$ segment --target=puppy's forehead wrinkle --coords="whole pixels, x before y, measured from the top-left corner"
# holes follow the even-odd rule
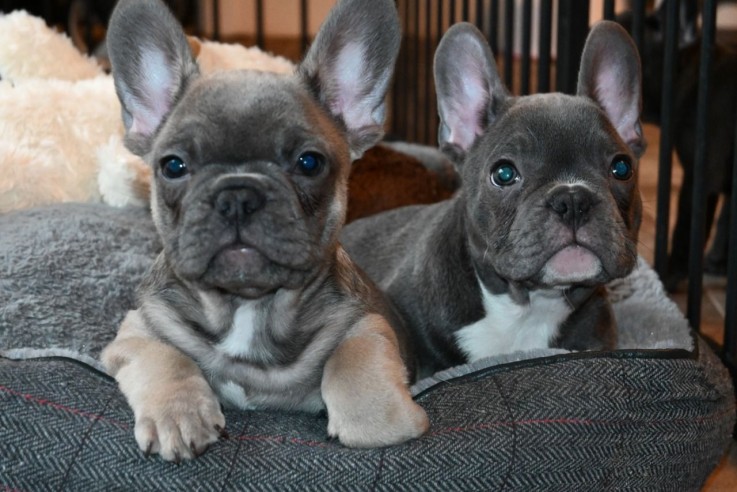
[[[181,121],[191,122],[201,121],[204,117],[210,123],[223,129],[233,125],[239,126],[238,122],[249,115],[270,116],[261,120],[261,128],[283,126],[284,118],[290,117],[290,125],[300,124],[309,129],[307,117],[304,113],[311,100],[304,91],[291,77],[263,72],[229,71],[206,76],[196,81],[185,95],[186,104],[179,104],[173,114]]]
[[[491,128],[485,140],[486,152],[495,156],[526,156],[544,155],[554,158],[555,154],[561,154],[561,162],[566,162],[562,155],[567,153],[576,154],[583,148],[591,146],[572,145],[582,139],[604,142],[608,135],[592,129],[590,121],[593,116],[598,119],[600,111],[594,104],[589,101],[561,94],[541,94],[517,99]]]
[[[527,154],[531,152],[529,139],[516,132],[509,137],[499,138],[494,138],[492,147],[488,149],[481,148],[480,151],[484,154],[478,161],[492,164],[501,159],[508,159],[512,161],[516,161],[518,156]]]
[[[508,131],[515,132],[527,131],[538,140],[546,144],[550,143],[559,145],[568,142],[572,144],[583,139],[595,138],[602,144],[611,136],[597,124],[604,121],[611,125],[601,108],[589,99],[557,93],[551,94],[540,94],[518,98],[504,116],[505,122],[515,128]],[[565,140],[561,139],[560,135],[572,135],[578,138]],[[586,148],[579,144],[577,148]]]
[[[211,74],[202,76],[192,84],[189,93],[194,97],[207,104],[218,101],[222,107],[226,107],[228,99],[234,96],[243,96],[230,102],[236,105],[245,102],[249,105],[252,100],[264,100],[275,95],[281,94],[285,98],[300,92],[299,85],[292,75],[245,69],[218,71]]]
[[[559,186],[562,186],[570,188],[581,187],[589,189],[595,193],[599,192],[601,188],[597,183],[587,179],[580,174],[579,174],[568,171],[561,174],[555,181],[551,183],[551,189],[554,189]]]
[[[545,115],[536,115],[533,122],[527,121],[522,124],[507,126],[494,135],[494,145],[483,158],[484,162],[492,164],[500,159],[509,159],[517,166],[523,178],[528,177],[530,172],[543,172],[552,181],[574,182],[578,181],[585,182],[590,188],[597,188],[596,182],[603,186],[602,179],[608,179],[610,159],[617,154],[629,154],[627,148],[621,145],[606,132],[590,130],[585,122],[573,117],[563,117],[555,121],[546,121]]]
[[[230,172],[222,174],[214,181],[213,187],[234,187],[241,186],[245,184],[258,184],[268,190],[272,187],[279,186],[283,187],[284,184],[261,173],[254,172],[247,166],[241,164],[239,165],[233,165],[234,169]]]
[[[187,104],[177,105],[158,142],[162,151],[168,146],[175,149],[180,148],[190,152],[194,161],[201,164],[218,163],[236,164],[256,160],[269,161],[284,166],[293,164],[299,154],[306,151],[316,151],[327,156],[329,166],[349,166],[349,154],[344,133],[302,86],[296,83],[294,77],[236,70],[237,73],[215,74],[197,81],[185,96]]]
[[[316,152],[325,156],[328,167],[348,166],[348,153],[347,146],[336,134],[336,130],[318,121],[300,121],[298,115],[286,115],[281,120],[290,119],[293,123],[286,126],[272,121],[274,111],[269,110],[250,112],[224,128],[221,121],[211,125],[203,125],[192,122],[184,121],[173,128],[170,143],[164,144],[159,154],[166,154],[166,148],[182,149],[191,156],[192,162],[202,166],[214,164],[238,166],[259,163],[265,166],[278,166],[284,170],[295,165],[299,155],[305,152]]]

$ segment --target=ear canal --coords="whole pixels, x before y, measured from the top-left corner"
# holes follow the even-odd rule
[[[126,146],[133,152],[139,155],[147,153],[159,128],[173,108],[191,79],[199,73],[187,40],[179,24],[165,5],[159,0],[121,0],[116,6],[110,20],[107,37],[107,43],[117,95],[121,103],[123,119],[126,132]]]
[[[441,40],[435,55],[434,72],[440,119],[439,142],[441,149],[459,158],[463,156],[475,141],[494,120],[497,115],[495,109],[509,95],[498,75],[492,53],[484,37],[476,27],[468,23],[460,23],[451,27]]]
[[[615,22],[603,21],[594,26],[588,37],[584,47],[578,81],[578,94],[588,97],[596,102],[604,111],[622,139],[638,157],[644,152],[645,146],[640,120],[642,106],[640,61],[636,46],[625,30]]]
[[[320,103],[346,130],[352,158],[357,159],[367,149],[379,141],[383,135],[386,109],[385,98],[393,72],[401,40],[398,15],[393,0],[340,0],[321,27],[314,42],[300,66],[298,72]]]

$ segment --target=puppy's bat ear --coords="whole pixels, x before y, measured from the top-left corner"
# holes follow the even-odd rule
[[[115,8],[109,24],[107,42],[117,94],[122,106],[122,114],[126,133],[125,144],[134,154],[143,155],[150,150],[153,139],[159,128],[181,96],[190,80],[199,73],[187,40],[180,25],[165,5],[159,0],[121,0]]]
[[[578,81],[578,95],[586,96],[595,101],[605,112],[622,139],[638,157],[645,151],[645,145],[640,120],[642,106],[640,61],[636,46],[625,30],[615,22],[603,21],[593,27],[586,41],[583,52]]]
[[[379,141],[383,135],[386,110],[385,98],[393,72],[401,39],[398,15],[393,0],[340,0],[321,27],[314,42],[297,71],[317,99],[346,130],[352,158],[357,159],[367,149]]]
[[[495,119],[500,105],[509,95],[498,74],[492,53],[482,33],[470,23],[458,23],[451,27],[443,37],[436,51],[434,63],[434,73],[440,119],[439,138],[440,148],[458,158],[462,157],[476,140]]]

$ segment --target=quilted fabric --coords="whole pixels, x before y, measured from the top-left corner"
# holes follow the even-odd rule
[[[297,413],[265,412],[226,412],[230,437],[213,445],[202,457],[178,466],[155,457],[145,458],[134,442],[132,414],[112,380],[78,363],[67,360],[0,361],[0,488],[7,490],[425,490],[673,490],[698,490],[719,460],[731,437],[735,413],[733,389],[723,366],[702,342],[696,354],[685,351],[622,352],[609,354],[568,354],[492,367],[438,384],[416,397],[431,417],[431,433],[405,445],[375,450],[350,450],[326,438],[326,419]]]

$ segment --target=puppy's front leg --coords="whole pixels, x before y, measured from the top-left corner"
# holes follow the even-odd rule
[[[328,411],[328,432],[331,436],[338,437],[342,444],[351,447],[377,447],[398,444],[421,435],[429,429],[429,421],[423,409],[413,401],[407,386],[407,372],[400,355],[396,336],[385,319],[377,314],[370,314],[361,319],[327,361],[322,382],[322,395]]]
[[[193,458],[200,454],[224,432],[225,420],[216,396],[199,368],[194,361],[173,347],[151,337],[138,310],[128,312],[114,341],[106,347],[101,356],[103,364],[116,379],[135,415],[135,437],[140,449],[148,454],[159,453],[165,460],[178,462],[183,458]]]

